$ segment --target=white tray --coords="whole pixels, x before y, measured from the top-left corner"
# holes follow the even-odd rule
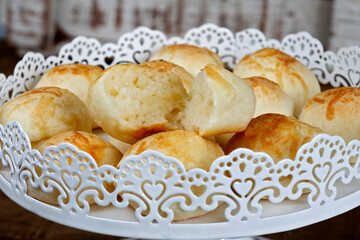
[[[0,126],[0,188],[9,197],[23,207],[47,219],[72,227],[105,234],[128,237],[166,239],[193,239],[226,238],[267,234],[302,227],[335,216],[360,205],[360,141],[354,140],[347,145],[341,137],[321,134],[300,148],[295,160],[283,160],[278,164],[274,164],[272,158],[264,153],[255,153],[247,149],[239,149],[214,161],[209,171],[194,169],[187,172],[178,160],[150,150],[138,156],[131,156],[123,161],[119,170],[109,166],[97,167],[91,156],[69,144],[62,144],[57,147],[49,147],[42,157],[37,150],[32,150],[27,136],[17,122]],[[79,62],[107,67],[115,63],[133,62],[137,63],[145,61],[165,44],[178,43],[187,43],[206,47],[217,52],[229,68],[233,68],[244,55],[267,46],[278,48],[299,59],[315,73],[321,83],[337,86],[360,86],[359,71],[360,51],[358,47],[343,48],[337,53],[325,52],[320,42],[304,32],[289,35],[281,42],[266,39],[258,30],[250,29],[234,34],[227,29],[210,24],[206,24],[198,28],[189,30],[184,38],[177,37],[168,39],[160,32],[141,27],[120,37],[118,43],[101,45],[96,39],[79,37],[63,47],[58,56],[45,57],[40,54],[29,53],[17,64],[13,76],[0,76],[0,88],[1,104],[33,87],[45,71],[59,64]],[[63,194],[58,198],[60,206],[52,206],[36,200],[27,195],[27,182],[34,187],[50,193],[55,187]],[[199,207],[210,212],[204,216],[180,222],[172,223],[172,213],[168,206],[177,202],[184,210],[191,211]],[[102,186],[104,181],[117,183],[117,188],[111,194]],[[191,189],[202,186],[205,190],[200,196],[196,196]],[[291,175],[291,182],[286,186],[281,184],[280,179]],[[129,207],[129,200],[136,201],[140,207],[135,211]],[[90,205],[83,199],[90,195],[94,197],[96,204]],[[154,176],[147,169],[154,165],[157,171]],[[36,175],[35,166],[42,168],[41,175]],[[349,158],[356,159],[355,165],[350,165]],[[60,162],[60,167],[53,163],[55,158]],[[145,215],[140,213],[146,208],[150,211]],[[121,191],[123,200],[116,198]],[[86,167],[79,175],[80,166]],[[73,159],[68,166],[67,157]],[[172,177],[164,179],[170,172]],[[51,179],[45,186],[46,179]],[[135,177],[140,173],[142,178]],[[99,197],[99,191],[104,197]],[[309,193],[302,194],[303,190]]]

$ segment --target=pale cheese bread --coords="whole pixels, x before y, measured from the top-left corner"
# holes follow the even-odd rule
[[[243,78],[246,78],[256,76],[264,77],[279,84],[280,88],[294,100],[294,116],[298,117],[302,108],[308,99],[320,92],[320,86],[318,81],[314,74],[303,64],[293,57],[288,55],[282,51],[270,48],[265,48],[242,58],[233,71],[237,75]]]
[[[182,44],[176,45],[169,45],[162,48],[151,57],[150,60],[158,60],[162,59],[176,64],[182,67],[187,71],[195,78],[202,68],[209,64],[213,64],[223,66],[221,59],[216,53],[205,48],[198,47],[198,46]]]
[[[35,146],[39,146],[41,142],[57,134],[67,131],[76,131],[74,130],[90,132],[92,131],[92,122],[88,111],[84,103],[75,95],[68,90],[55,87],[44,87],[28,91],[4,104],[0,109],[0,123],[4,126],[7,122],[18,121],[28,136],[30,140]]]
[[[88,105],[87,98],[88,90],[90,83],[94,80],[103,72],[102,68],[96,66],[81,64],[65,64],[63,65],[59,65],[47,71],[42,77],[37,84],[35,88],[46,87],[57,87],[66,89],[73,93],[81,99],[86,106]],[[97,124],[93,121],[92,127],[96,129]]]

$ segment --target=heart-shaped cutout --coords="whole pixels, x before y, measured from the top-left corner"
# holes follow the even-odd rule
[[[104,60],[106,64],[110,66],[113,62],[115,58],[113,57],[115,56],[110,56],[112,57],[105,57]]]
[[[334,66],[332,64],[326,63],[325,65],[326,69],[330,75],[334,70]]]
[[[160,182],[155,183],[145,182],[143,185],[143,189],[145,194],[147,195],[149,199],[154,200],[154,199],[157,200],[164,194],[165,188],[164,183]]]
[[[360,82],[360,72],[356,71],[355,71],[352,69],[351,68],[348,72],[348,76],[350,81],[352,84],[352,86],[358,86]]]
[[[280,184],[284,187],[286,187],[291,183],[293,176],[291,175],[286,175],[288,176],[283,176],[279,178],[279,180]]]
[[[141,51],[138,50],[133,53],[133,58],[136,63],[139,64],[143,62],[145,62],[149,60],[151,56],[151,52],[149,50],[145,50]]]
[[[67,185],[69,189],[74,190],[75,190],[79,187],[80,183],[80,178],[78,174],[74,173],[70,175],[69,173],[65,172],[62,175],[63,180],[66,185]]]
[[[314,167],[313,172],[314,176],[318,182],[324,182],[324,181],[327,177],[330,171],[331,167],[329,163],[326,163],[322,165],[318,165]]]
[[[103,181],[103,186],[106,191],[110,194],[114,192],[116,188],[116,186],[117,186],[115,182],[113,182]]]
[[[206,190],[206,186],[202,185],[199,186],[193,185],[192,184],[191,189],[192,193],[196,196],[199,197],[204,194],[204,193]]]
[[[233,180],[232,187],[233,191],[241,198],[243,198],[250,194],[254,185],[254,180],[252,179],[246,179],[243,181],[239,179],[238,179],[234,181]]]

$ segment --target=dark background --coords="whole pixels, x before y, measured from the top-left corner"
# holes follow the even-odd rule
[[[70,240],[81,239],[85,240],[96,239],[123,239],[115,237],[91,233],[75,229],[57,224],[42,218],[24,209],[12,201],[0,191],[0,239],[33,239]],[[276,240],[292,240],[313,239],[336,240],[360,239],[360,208],[358,207],[348,212],[328,220],[299,229],[265,236],[264,237]],[[16,64],[20,59],[16,54],[14,49],[9,46],[6,42],[0,40],[0,73],[4,73],[6,76],[11,75]]]

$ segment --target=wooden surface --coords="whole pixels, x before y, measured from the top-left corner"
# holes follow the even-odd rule
[[[120,34],[130,31],[138,26],[144,26],[160,30],[168,35],[181,35],[191,28],[197,27],[205,23],[210,22],[230,29],[235,32],[249,27],[261,29],[269,38],[276,38],[281,39],[285,34],[306,30],[323,42],[327,40],[328,29],[323,27],[329,25],[330,21],[331,0],[325,0],[240,0],[169,0],[165,1],[159,0],[91,0],[66,0],[57,6],[57,21],[62,29],[71,36],[82,35],[90,35],[103,39],[116,40]]]
[[[209,22],[228,28],[234,32],[250,28],[257,28],[264,32],[268,38],[282,39],[286,34],[302,31],[307,31],[322,42],[325,47],[328,42],[328,35],[330,24],[331,11],[333,0],[216,0],[123,0],[65,0],[61,1],[49,0],[13,0],[8,3],[5,12],[7,16],[8,39],[15,45],[25,50],[46,51],[55,51],[57,43],[56,36],[60,33],[70,38],[80,35],[96,37],[102,41],[116,41],[121,34],[128,32],[139,26],[144,26],[164,32],[168,36],[181,36],[188,30]],[[57,35],[54,29],[58,29]]]
[[[9,199],[0,190],[0,239],[14,240],[19,239],[64,240],[75,240],[80,239],[84,240],[103,239],[107,240],[118,239],[125,239],[115,237],[96,234],[75,229],[57,224],[42,218],[24,209]],[[331,219],[296,230],[263,236],[267,238],[277,240],[295,240],[312,239],[339,240],[360,239],[360,207],[346,213]],[[0,73],[11,74],[19,58],[15,54],[14,49],[9,48],[4,42],[0,41]]]
[[[62,42],[58,41],[59,35],[68,39],[81,35],[96,37],[102,41],[116,41],[121,34],[128,32],[139,26],[145,26],[162,31],[168,36],[182,36],[188,29],[196,27],[208,22],[214,23],[235,32],[248,28],[258,28],[269,38],[282,39],[286,34],[302,31],[306,31],[320,40],[327,49],[335,51],[344,46],[359,45],[360,41],[360,0],[354,0],[217,0],[123,0],[65,0],[61,1],[51,0],[0,0],[0,26],[5,25],[8,31],[8,40],[23,50],[43,51],[49,54],[55,52],[57,48]]]
[[[329,33],[329,48],[334,51],[335,51],[342,47],[355,45],[360,46],[360,0],[333,0],[331,26]]]

